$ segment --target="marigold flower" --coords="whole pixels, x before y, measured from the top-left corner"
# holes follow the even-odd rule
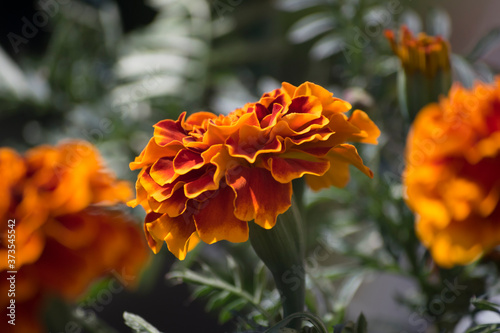
[[[443,267],[468,264],[500,244],[500,92],[500,77],[494,84],[476,83],[473,89],[467,90],[456,84],[451,90],[448,98],[441,100],[439,104],[430,104],[418,114],[408,139],[406,156],[407,160],[404,181],[407,193],[407,203],[416,214],[416,230],[424,245],[429,248],[436,262]]]
[[[372,173],[363,163],[354,146],[344,142],[353,141],[376,144],[380,131],[364,112],[356,109],[349,118],[344,114],[352,107],[349,103],[337,98],[320,86],[307,82],[297,87],[284,82],[281,88],[265,94],[257,103],[250,103],[226,116],[203,112],[195,113],[188,117],[183,112],[176,121],[164,120],[154,125],[154,135],[140,155],[130,165],[131,169],[141,169],[136,185],[137,198],[129,203],[133,206],[142,205],[147,212],[144,227],[150,246],[156,254],[165,240],[170,251],[182,260],[199,239],[209,244],[222,240],[241,242],[248,240],[248,221],[253,220],[263,228],[270,229],[275,225],[277,216],[285,212],[291,206],[292,180],[304,176],[310,187],[315,190],[331,186],[345,186],[349,179],[349,164],[353,165],[372,178]]]
[[[68,301],[75,301],[94,280],[114,270],[119,274],[135,275],[146,261],[147,255],[140,231],[129,217],[122,212],[108,209],[113,205],[127,200],[132,196],[129,182],[119,181],[112,174],[105,170],[98,152],[90,143],[75,140],[63,143],[56,147],[42,146],[29,150],[23,157],[10,148],[0,148],[0,171],[2,178],[0,185],[0,215],[2,219],[0,255],[5,259],[0,264],[0,284],[3,290],[9,290],[8,271],[15,271],[15,297],[17,318],[15,327],[2,320],[2,327],[15,328],[15,332],[43,332],[40,317],[41,307],[45,296],[56,295]],[[0,297],[0,304],[4,318],[9,318],[5,315],[11,298],[6,291]],[[15,262],[7,261],[8,254],[15,256]],[[15,238],[7,236],[14,234]]]
[[[391,45],[392,50],[399,58],[405,71],[409,73],[418,72],[423,73],[429,77],[434,77],[438,70],[450,71],[450,48],[448,42],[440,36],[429,36],[424,33],[419,33],[415,38],[410,30],[406,26],[402,26],[400,30],[400,37],[399,44],[396,40],[394,31],[390,30],[385,30],[385,35]]]

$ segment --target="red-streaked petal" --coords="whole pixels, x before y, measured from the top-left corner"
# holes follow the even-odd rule
[[[291,206],[292,186],[291,182],[284,184],[277,182],[268,170],[260,168],[252,168],[239,166],[226,171],[226,180],[228,185],[232,187],[236,194],[234,205],[235,209],[234,214],[238,219],[245,221],[255,220],[256,223],[264,228],[269,229],[275,225],[277,216],[285,212]]]
[[[196,229],[191,217],[185,215],[181,215],[173,218],[168,216],[167,214],[163,214],[162,216],[152,222],[144,224],[147,232],[156,243],[160,240],[165,241],[170,252],[174,254],[178,259],[183,260],[188,252],[191,237],[196,233]]]
[[[141,173],[138,178],[141,184],[147,192],[149,196],[153,198],[159,202],[163,201],[169,198],[175,189],[177,189],[185,183],[178,181],[174,183],[170,184],[166,184],[162,186],[158,185],[151,177],[149,174],[151,168],[148,168]]]
[[[149,205],[154,212],[159,212],[168,214],[170,217],[174,217],[178,216],[182,214],[186,211],[187,203],[189,199],[184,195],[184,190],[181,188],[177,188],[172,194],[169,198],[162,202],[158,202],[152,199],[152,198],[148,201]]]
[[[248,240],[248,222],[239,220],[235,217],[233,204],[235,195],[231,187],[226,186],[218,191],[216,195],[200,204],[199,212],[194,215],[195,224],[200,238],[206,243],[211,244],[221,240],[227,240],[231,242],[243,242]]]
[[[333,94],[324,88],[320,86],[310,82],[305,82],[298,87],[294,92],[294,97],[306,95],[307,96],[311,95],[317,97],[320,101],[322,105],[323,109],[323,114],[327,116],[336,113],[344,113],[351,109],[351,105],[347,102],[337,98],[333,97]]]
[[[249,126],[245,125],[234,135],[226,140],[226,145],[228,146],[228,150],[231,156],[245,158],[249,163],[254,163],[258,155],[266,153],[280,152],[282,147],[281,142],[277,139],[270,140],[268,133],[268,130],[263,130],[259,127]]]
[[[266,128],[272,126],[274,126],[281,117],[283,112],[284,112],[284,108],[283,106],[278,104],[274,104],[272,111],[272,112],[262,119],[260,124],[262,128]],[[259,102],[257,105],[261,105]]]
[[[154,137],[157,144],[162,147],[172,143],[181,143],[183,138],[187,136],[184,129],[182,128],[181,124],[184,120],[186,114],[184,111],[179,117],[178,121],[174,121],[169,119],[161,121],[154,125]]]
[[[151,138],[149,142],[145,148],[138,157],[136,157],[134,161],[129,164],[130,170],[135,170],[152,164],[160,158],[165,157],[174,157],[181,148],[182,150],[182,145],[178,144],[173,144],[162,147],[156,143],[154,138]]]
[[[302,114],[307,114],[316,115],[317,118],[321,115],[322,107],[321,103],[318,99],[313,96],[301,96],[299,97],[293,98],[291,104],[289,105],[287,114],[297,113]]]
[[[329,161],[323,158],[319,158],[305,153],[297,152],[291,152],[280,155],[280,157],[271,157],[268,161],[268,165],[274,178],[281,183],[287,183],[294,179],[302,177],[305,174],[322,175],[329,169],[330,165]]]
[[[194,169],[200,168],[204,163],[202,156],[199,154],[187,149],[182,149],[184,150],[179,151],[173,161],[173,166],[175,173],[180,174],[185,174]]]
[[[149,174],[154,181],[161,186],[166,184],[172,182],[176,175],[173,166],[173,162],[171,158],[161,158],[156,161],[151,167]]]
[[[191,130],[193,127],[193,125],[200,126],[202,125],[204,121],[217,118],[217,115],[214,114],[210,112],[202,111],[201,112],[197,112],[190,115],[186,120],[181,122],[181,126],[186,130]]]
[[[216,190],[219,186],[219,179],[214,178],[216,171],[216,167],[208,168],[206,172],[195,180],[188,183],[184,186],[184,192],[186,197],[191,198],[195,198],[202,193],[206,191]]]
[[[164,241],[163,239],[154,238],[147,229],[147,224],[155,221],[160,218],[163,214],[159,214],[154,212],[151,212],[146,215],[145,220],[143,225],[143,229],[149,246],[156,255],[161,249]]]

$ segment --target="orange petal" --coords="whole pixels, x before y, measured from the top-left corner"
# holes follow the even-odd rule
[[[302,96],[293,98],[291,103],[288,107],[288,111],[287,114],[297,113],[304,114],[308,114],[315,115],[318,117],[321,115],[322,107],[321,103],[317,97],[311,96]]]
[[[169,198],[162,202],[158,202],[151,197],[148,201],[149,205],[154,212],[165,213],[172,217],[176,217],[184,213],[187,207],[187,203],[189,199],[185,196],[183,188],[177,188],[172,194]]]
[[[380,131],[373,121],[370,119],[366,113],[360,110],[355,110],[351,116],[348,121],[353,125],[359,128],[362,132],[357,141],[364,143],[374,144],[378,144],[377,140],[380,135]]]
[[[217,118],[217,115],[214,114],[210,112],[201,111],[203,112],[197,112],[190,115],[186,120],[181,122],[182,127],[186,130],[191,130],[193,127],[193,125],[197,126],[201,126],[206,120]]]
[[[216,190],[219,186],[219,179],[215,179],[216,168],[212,167],[207,169],[203,175],[192,181],[187,183],[184,187],[184,192],[187,198],[195,198],[201,194],[206,191]]]
[[[152,164],[159,159],[163,157],[174,157],[181,148],[182,150],[182,144],[171,144],[164,147],[160,146],[156,143],[154,138],[151,138],[149,142],[145,148],[138,157],[136,157],[134,161],[129,164],[130,169],[134,170],[148,166]]]
[[[193,169],[197,169],[201,167],[204,163],[202,156],[199,154],[187,149],[181,149],[178,153],[174,159],[173,164],[174,169],[177,174],[185,174]]]
[[[160,158],[152,165],[149,173],[151,177],[157,184],[162,186],[168,183],[172,182],[176,175],[173,166],[173,162],[171,158]]]
[[[163,147],[169,144],[176,143],[181,143],[183,138],[187,136],[181,124],[185,117],[186,113],[184,111],[179,117],[178,121],[169,120],[171,119],[163,120],[154,125],[154,135],[155,141],[158,145]]]
[[[234,214],[238,219],[245,221],[255,220],[256,223],[264,228],[269,229],[275,225],[277,216],[287,211],[291,205],[292,187],[291,182],[284,184],[277,182],[273,177],[269,171],[262,168],[252,168],[240,166],[226,171],[226,180],[228,185],[232,187],[236,194],[234,205],[235,209]]]
[[[344,161],[348,162],[357,168],[370,178],[373,178],[373,172],[369,168],[365,166],[355,147],[349,144],[342,144],[333,148],[328,155],[329,155],[330,159],[335,160]]]
[[[199,212],[194,215],[194,218],[199,237],[206,243],[211,244],[221,240],[227,240],[231,242],[245,242],[248,238],[248,222],[239,220],[235,217],[233,203],[236,196],[231,188],[227,186],[218,190],[217,194],[208,200],[204,201],[199,208]]]
[[[304,174],[323,175],[330,167],[330,163],[328,160],[304,153],[300,152],[291,152],[280,155],[279,157],[271,157],[267,162],[273,176],[279,183],[287,183],[294,179],[302,177]]]
[[[182,215],[173,218],[168,216],[166,213],[152,222],[146,224],[146,230],[154,240],[164,240],[167,244],[169,251],[175,255],[179,260],[184,260],[190,246],[189,244],[192,235],[196,233],[196,229],[191,218],[187,217],[186,215]]]
[[[318,177],[316,176],[306,176],[307,184],[315,191],[332,186],[341,187],[341,188],[346,186],[350,179],[349,167],[351,164],[355,166],[372,179],[373,175],[372,171],[364,165],[363,162],[359,156],[355,147],[347,144],[343,144],[333,148],[325,157],[330,161],[330,169],[323,175]]]
[[[240,130],[231,137],[227,139],[226,144],[228,146],[228,150],[231,156],[245,158],[249,163],[254,163],[258,155],[266,153],[280,152],[282,146],[280,141],[277,138],[271,139],[268,134],[269,130],[262,130],[260,127],[243,125]]]

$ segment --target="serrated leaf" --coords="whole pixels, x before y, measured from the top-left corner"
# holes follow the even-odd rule
[[[162,333],[154,327],[141,317],[137,315],[128,312],[124,312],[123,315],[124,321],[125,319],[125,324],[134,330],[134,332],[139,333]]]
[[[294,24],[290,29],[288,33],[288,36],[291,42],[296,43],[296,44],[305,42],[312,39],[325,32],[331,30],[334,26],[334,17],[328,13],[321,12],[317,13],[311,14],[301,19]]]

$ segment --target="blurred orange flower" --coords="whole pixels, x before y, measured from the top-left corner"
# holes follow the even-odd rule
[[[248,240],[248,221],[253,220],[263,228],[270,229],[275,225],[277,216],[285,212],[291,206],[292,180],[304,176],[310,187],[315,190],[331,186],[345,186],[349,179],[349,164],[353,165],[372,178],[372,173],[363,163],[354,146],[344,142],[353,141],[376,144],[380,131],[364,112],[356,109],[349,118],[344,114],[352,107],[349,103],[337,98],[320,86],[307,82],[297,87],[284,82],[281,88],[265,94],[257,103],[250,103],[226,116],[203,112],[194,113],[187,118],[185,113],[181,114],[177,121],[163,120],[155,125],[154,135],[140,155],[130,165],[131,169],[141,169],[136,185],[137,198],[129,203],[133,206],[142,205],[147,213],[144,227],[150,246],[156,254],[165,241],[170,251],[182,260],[199,239],[209,244],[222,240],[241,242]]]
[[[448,98],[441,100],[439,104],[428,105],[418,114],[408,139],[406,156],[407,164],[404,179],[407,192],[407,203],[416,213],[416,229],[421,240],[430,250],[436,262],[443,267],[468,264],[500,243],[500,79],[499,77],[494,84],[476,83],[473,89],[467,90],[456,84],[451,90]]]
[[[424,74],[429,77],[434,77],[438,70],[450,71],[450,48],[448,42],[439,36],[429,36],[424,33],[419,33],[417,37],[414,37],[411,31],[406,26],[402,26],[400,30],[400,39],[399,44],[396,40],[394,31],[390,30],[385,30],[385,35],[391,45],[392,50],[399,58],[404,69],[408,73],[419,72]]]
[[[45,296],[55,295],[74,302],[94,280],[114,270],[119,274],[136,274],[144,264],[147,255],[140,231],[129,217],[121,212],[109,210],[109,206],[128,200],[131,196],[130,184],[117,180],[114,175],[105,170],[99,155],[95,148],[87,142],[74,140],[64,143],[56,147],[42,146],[30,150],[23,156],[8,148],[0,148],[0,171],[2,178],[0,185],[0,215],[2,219],[0,255],[5,258],[0,264],[0,284],[3,290],[9,290],[8,271],[15,271],[15,297],[11,297],[4,291],[0,297],[0,304],[5,319],[10,299],[15,299],[17,318],[15,327],[8,324],[6,319],[2,321],[2,331],[15,328],[15,332],[43,332],[40,322],[41,306]],[[7,260],[9,254],[15,256],[15,262]]]

